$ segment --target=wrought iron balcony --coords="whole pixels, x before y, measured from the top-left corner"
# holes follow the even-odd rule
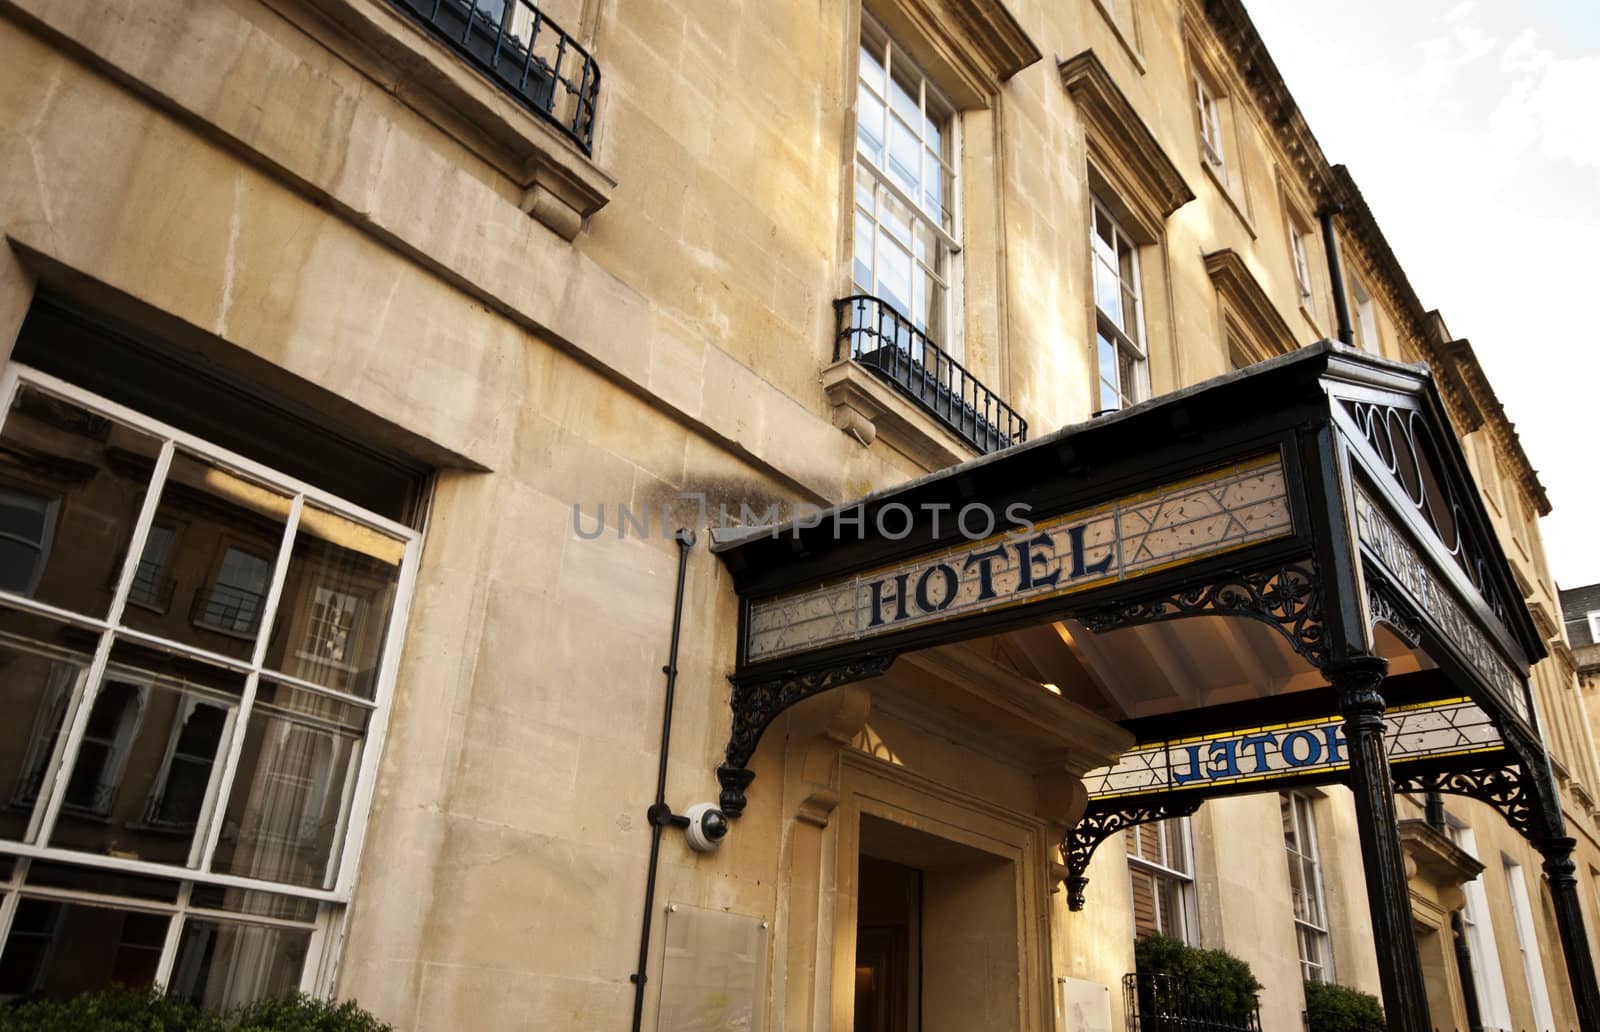
[[[598,63],[565,31],[544,16],[542,10],[525,0],[390,0],[396,6],[469,61],[523,105],[555,125],[587,154],[591,153],[595,111],[600,79]]]
[[[1182,977],[1163,973],[1138,972],[1126,974],[1123,978],[1127,1032],[1261,1032],[1259,1002],[1252,997],[1234,998],[1208,985],[1194,985]]]
[[[1027,422],[888,303],[870,295],[855,295],[835,301],[837,328],[834,361],[848,358],[879,376],[942,424],[983,454],[1001,450],[1026,440]]]

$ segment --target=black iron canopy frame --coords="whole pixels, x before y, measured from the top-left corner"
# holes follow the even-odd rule
[[[1271,627],[1326,680],[1323,687],[1253,702],[1248,717],[1228,705],[1124,722],[1139,742],[1128,756],[1157,757],[1176,720],[1188,736],[1227,732],[1267,720],[1320,722],[1331,764],[1276,771],[1271,778],[1178,784],[1155,758],[1131,775],[1113,767],[1062,844],[1072,905],[1083,905],[1088,860],[1101,840],[1128,826],[1191,812],[1210,796],[1321,781],[1345,782],[1354,793],[1386,1007],[1392,1029],[1430,1029],[1393,799],[1394,792],[1453,792],[1488,802],[1542,852],[1583,1029],[1600,1032],[1600,993],[1586,945],[1568,836],[1528,690],[1528,670],[1546,651],[1489,524],[1430,373],[1326,342],[863,498],[800,524],[723,534],[714,547],[731,572],[741,603],[739,650],[732,681],[732,729],[719,774],[722,807],[733,817],[744,812],[762,732],[787,708],[822,691],[885,673],[900,653],[1069,618],[1092,632],[1199,615],[1247,618]],[[1471,748],[1408,751],[1409,736],[1384,731],[1421,706],[1435,723],[1474,714]],[[1151,513],[1195,499],[1221,512],[1198,541],[1158,540]],[[976,505],[990,514],[1025,514],[1026,526],[1005,525],[977,542],[952,515]],[[1389,680],[1380,646],[1393,638],[1425,654],[1429,669]]]

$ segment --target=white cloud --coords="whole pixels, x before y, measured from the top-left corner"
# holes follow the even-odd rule
[[[1594,111],[1596,99],[1600,97],[1600,54],[1563,58],[1540,46],[1536,35],[1530,29],[1517,36],[1502,55],[1501,67],[1514,76],[1507,93],[1488,118],[1491,130],[1499,140],[1537,146],[1546,158],[1600,170],[1600,120]]]

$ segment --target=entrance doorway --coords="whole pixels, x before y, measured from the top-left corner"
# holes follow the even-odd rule
[[[1020,1029],[1021,957],[1019,950],[1018,871],[1015,861],[871,815],[862,815],[857,884],[854,1032],[968,1032],[975,1028],[1003,1032]]]

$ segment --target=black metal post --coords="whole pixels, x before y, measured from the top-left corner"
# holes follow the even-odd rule
[[[1403,852],[1399,837],[1391,777],[1384,746],[1383,699],[1379,689],[1387,673],[1387,661],[1377,656],[1355,656],[1329,663],[1323,670],[1339,693],[1349,762],[1348,782],[1354,796],[1387,1027],[1393,1032],[1431,1032],[1426,987],[1414,931]]]
[[[1319,212],[1332,291],[1338,340],[1347,345],[1354,345],[1354,333],[1347,300],[1340,256],[1334,230],[1333,216],[1343,211],[1342,205],[1330,204]]]
[[[1597,986],[1595,963],[1586,939],[1574,863],[1570,857],[1577,844],[1575,838],[1560,836],[1540,839],[1537,845],[1544,858],[1543,869],[1547,875],[1569,979],[1581,1032],[1600,1032],[1600,990]]]

